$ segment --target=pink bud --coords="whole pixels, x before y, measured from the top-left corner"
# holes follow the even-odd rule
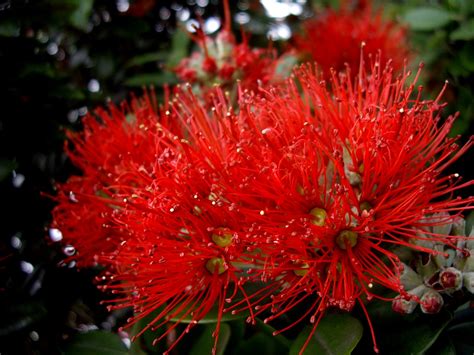
[[[392,303],[392,310],[398,313],[405,314],[412,314],[415,309],[417,305],[417,302],[413,300],[407,300],[402,297],[403,296],[399,296],[393,300]]]
[[[426,292],[422,297],[420,302],[420,306],[423,313],[430,314],[434,314],[439,313],[441,309],[444,304],[444,301],[442,297],[439,292],[436,291],[431,289]]]
[[[455,291],[461,289],[462,287],[462,275],[461,271],[453,267],[448,267],[440,273],[439,277],[439,281],[442,286],[445,290]]]

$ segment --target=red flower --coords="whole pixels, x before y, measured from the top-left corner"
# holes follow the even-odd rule
[[[214,39],[206,35],[201,28],[197,28],[193,38],[200,47],[198,51],[193,52],[189,57],[183,59],[174,70],[180,79],[197,86],[210,103],[212,100],[209,96],[214,85],[219,85],[225,90],[231,91],[235,95],[236,81],[240,81],[240,88],[256,91],[259,85],[266,84],[280,79],[276,72],[277,61],[274,50],[268,49],[251,48],[244,34],[243,43],[237,43],[235,36],[231,33],[231,19],[227,1],[224,1],[225,14],[224,27]]]
[[[125,200],[133,194],[133,186],[149,184],[148,175],[152,172],[157,159],[155,135],[160,133],[161,122],[166,125],[172,127],[167,121],[166,108],[158,114],[156,104],[151,100],[151,96],[146,95],[141,99],[132,99],[130,106],[124,104],[121,109],[111,104],[108,110],[98,109],[83,120],[84,130],[79,133],[68,131],[69,144],[65,145],[68,157],[83,174],[79,176],[72,176],[66,183],[57,185],[59,192],[55,198],[58,204],[53,211],[53,226],[62,232],[65,243],[73,245],[78,252],[74,257],[81,265],[95,265],[100,254],[115,250],[120,243],[127,239],[128,232],[115,221]],[[168,160],[165,154],[166,147],[162,146],[162,155],[158,158],[161,163],[160,169],[166,169]]]
[[[347,64],[354,72],[358,71],[360,63],[360,49],[363,45],[365,54],[377,55],[380,51],[381,55],[380,65],[384,66],[390,60],[395,71],[402,70],[409,53],[407,46],[406,30],[394,22],[382,19],[382,12],[372,13],[372,6],[365,6],[355,11],[351,11],[344,7],[340,10],[329,9],[320,14],[316,18],[307,20],[303,25],[303,34],[295,35],[294,42],[296,50],[307,60],[316,61],[327,76],[331,68],[339,72],[344,71]],[[370,66],[368,62],[366,70]]]
[[[211,111],[187,88],[179,91],[164,114],[154,114],[149,105],[138,105],[131,123],[127,123],[125,114],[118,112],[110,120],[104,112],[102,124],[90,119],[82,138],[72,140],[76,148],[69,154],[84,173],[73,192],[91,202],[79,212],[99,211],[104,220],[90,218],[90,226],[73,233],[71,239],[85,238],[82,247],[110,267],[105,286],[118,294],[111,307],[135,306],[136,315],[131,324],[153,312],[158,313],[147,328],[161,326],[171,317],[180,322],[187,316],[192,320],[188,329],[198,322],[216,305],[219,317],[226,311],[250,311],[249,322],[264,311],[272,311],[269,321],[303,303],[307,306],[301,317],[279,331],[287,329],[308,316],[314,324],[313,332],[328,307],[335,307],[349,311],[358,303],[366,313],[364,302],[378,296],[372,290],[375,284],[406,294],[400,281],[402,264],[390,247],[399,245],[436,255],[444,252],[422,246],[426,239],[456,248],[456,237],[427,231],[428,227],[450,223],[473,199],[452,199],[453,193],[473,182],[461,183],[456,176],[442,177],[443,171],[472,145],[471,141],[460,149],[448,135],[454,116],[440,124],[440,98],[424,102],[414,88],[417,77],[407,85],[409,72],[395,78],[390,67],[382,68],[378,57],[368,74],[364,62],[355,82],[349,73],[331,77],[330,88],[310,66],[303,67],[284,85],[260,90],[259,95],[241,91],[238,112],[229,107],[223,90],[215,89]],[[93,239],[99,223],[113,224],[113,237]],[[256,280],[265,283],[259,290],[248,293],[243,286]],[[97,244],[95,253],[84,245],[86,239]],[[443,212],[451,212],[453,217],[433,218]],[[62,221],[67,219],[67,210],[63,208]],[[96,195],[106,190],[107,198]]]
[[[434,214],[448,211],[455,214],[471,205],[473,197],[464,200],[452,198],[453,193],[459,189],[472,185],[472,181],[461,183],[455,174],[445,177],[440,174],[472,145],[472,140],[460,148],[455,144],[456,139],[447,137],[455,116],[440,124],[440,96],[433,101],[421,101],[419,92],[413,92],[418,74],[412,83],[407,83],[410,74],[406,73],[400,78],[394,77],[391,68],[382,69],[378,57],[369,74],[362,70],[354,83],[348,73],[338,79],[333,75],[330,89],[312,69],[304,67],[295,73],[296,80],[288,82],[286,86],[270,89],[260,98],[242,98],[240,118],[231,132],[241,132],[237,139],[241,157],[232,159],[233,169],[240,172],[240,180],[233,179],[224,189],[229,199],[238,203],[244,224],[253,225],[254,240],[266,260],[257,271],[264,281],[273,280],[272,293],[279,286],[280,290],[266,306],[258,305],[259,313],[270,308],[274,314],[266,319],[270,321],[317,294],[319,298],[308,306],[306,313],[316,325],[328,307],[351,310],[357,302],[365,311],[364,300],[379,296],[372,291],[375,284],[406,294],[400,280],[400,261],[390,248],[399,245],[435,255],[443,252],[424,247],[422,242],[426,239],[456,248],[456,236],[425,232],[425,227],[452,223],[456,215],[442,219],[429,217]]]

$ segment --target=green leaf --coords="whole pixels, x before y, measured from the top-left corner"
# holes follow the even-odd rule
[[[348,314],[329,314],[322,319],[303,354],[334,355],[339,355],[350,354],[359,342],[362,336],[363,330],[362,324],[355,318]],[[312,330],[312,326],[308,326],[299,335],[293,344],[290,350],[290,355],[297,355],[300,351],[306,341]]]
[[[465,45],[462,48],[458,53],[458,55],[459,61],[462,66],[468,70],[468,74],[474,72],[474,60],[473,56],[474,50],[474,42],[470,42]],[[471,91],[467,90],[466,90],[469,95],[469,99],[471,99],[471,95],[472,95]]]
[[[133,57],[126,65],[126,67],[140,66],[151,62],[156,62],[161,61],[167,58],[168,54],[164,51],[159,51],[161,52],[155,52],[142,54],[138,56]]]
[[[90,16],[92,11],[94,0],[79,0],[74,2],[77,4],[75,9],[72,13],[70,17],[71,24],[77,28],[82,30],[86,30],[88,26]]]
[[[474,339],[472,336],[474,333],[474,322],[465,322],[460,324],[456,324],[456,325],[449,328],[448,333],[456,349],[456,352],[460,354],[474,354]]]
[[[199,324],[217,323],[218,317],[218,309],[215,305],[200,321],[199,319]],[[221,322],[231,321],[248,317],[248,312],[241,312],[234,315],[231,313],[226,313],[222,314],[221,318]],[[176,315],[168,320],[172,322],[189,323],[194,319],[191,315],[187,315],[187,316],[181,319],[181,315]]]
[[[440,336],[427,353],[427,355],[456,355],[456,350],[452,342],[448,336]]]
[[[465,229],[466,235],[469,235],[474,224],[474,211],[472,211],[467,215],[466,220],[466,231]]]
[[[463,23],[455,30],[450,34],[450,39],[453,41],[457,41],[459,40],[466,41],[474,39],[474,19],[470,19],[469,21]]]
[[[230,326],[231,330],[231,337],[227,346],[227,349],[236,349],[238,346],[243,340],[245,333],[246,328],[246,324],[247,323],[240,319],[238,320],[233,321],[229,322],[225,322]]]
[[[6,160],[2,159],[1,161],[0,159],[0,182],[6,179],[10,174],[16,167],[17,166],[15,162],[14,161]]]
[[[139,87],[152,85],[159,86],[166,84],[172,84],[177,83],[176,77],[173,73],[169,72],[160,72],[162,73],[157,73],[141,74],[133,76],[126,80],[125,80],[124,84],[128,86],[135,87]]]
[[[436,315],[424,315],[417,312],[410,315],[401,315],[392,311],[390,302],[380,301],[373,301],[367,308],[372,321],[377,332],[377,340],[381,353],[386,354],[420,354],[426,352],[435,342],[452,319],[452,315],[447,311],[443,311]]]
[[[285,348],[289,349],[291,345],[291,343],[287,338],[280,334],[274,336],[273,334],[276,330],[276,329],[260,320],[261,319],[257,319],[257,328],[267,335],[272,336],[274,340],[278,342],[279,344]]]
[[[160,336],[165,333],[167,329],[166,325],[164,325],[156,330],[148,329],[136,339],[131,343],[130,353],[134,355],[155,354],[162,354],[166,350],[166,346],[165,341],[161,341],[154,345],[153,346],[153,341]],[[159,308],[144,317],[134,324],[131,330],[131,335],[134,336],[136,335],[152,322],[161,311],[162,311],[163,307],[159,307]]]
[[[113,333],[102,331],[93,331],[75,335],[64,352],[65,355],[127,355],[129,354],[125,346],[119,336]]]
[[[191,355],[204,355],[211,354],[215,339],[212,335],[215,330],[215,325],[210,324],[205,326],[204,327],[204,331],[198,339],[193,345],[189,353]],[[219,333],[216,350],[216,355],[223,355],[230,338],[231,332],[231,327],[225,323],[221,323]]]
[[[0,36],[11,37],[18,37],[20,34],[20,28],[21,28],[20,24],[15,21],[4,18],[0,24]]]
[[[405,13],[404,20],[413,30],[436,30],[446,25],[454,19],[455,15],[448,11],[439,8],[431,7],[420,7],[410,10]]]
[[[171,52],[166,63],[166,67],[172,68],[176,66],[183,58],[187,56],[188,50],[188,46],[190,41],[190,37],[186,31],[182,28],[178,28],[175,32],[172,38]]]
[[[257,333],[248,339],[240,342],[238,347],[231,353],[236,355],[247,354],[257,354],[264,355],[268,354],[277,355],[288,355],[288,350],[278,344],[273,337],[263,333]]]
[[[0,317],[0,336],[6,336],[17,331],[22,330],[31,325],[37,322],[47,315],[47,311],[43,304],[39,302],[30,302],[28,303],[20,303],[2,310],[2,317]]]

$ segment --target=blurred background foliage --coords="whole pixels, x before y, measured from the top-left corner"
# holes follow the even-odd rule
[[[47,228],[53,203],[41,194],[54,194],[54,181],[63,181],[74,170],[62,152],[65,128],[80,129],[80,119],[90,110],[111,100],[115,102],[125,99],[130,92],[140,92],[143,86],[155,85],[159,96],[161,85],[177,83],[177,79],[170,69],[195,46],[186,34],[201,17],[207,33],[216,32],[221,25],[222,3],[216,0],[163,1],[157,0],[0,0],[0,199],[2,207],[0,251],[0,354],[57,354],[65,351],[69,354],[139,354],[164,351],[163,344],[151,347],[154,335],[147,333],[128,349],[129,339],[125,333],[117,332],[118,327],[128,315],[125,311],[109,313],[98,302],[106,296],[95,288],[94,279],[99,270],[76,270],[73,264],[61,265],[62,249],[49,241]],[[451,84],[444,98],[448,103],[446,114],[462,111],[452,134],[464,134],[464,141],[471,134],[474,108],[474,2],[470,0],[382,1],[386,16],[406,24],[410,31],[410,46],[414,52],[413,67],[421,60],[426,64],[422,80],[432,97],[447,79]],[[474,345],[469,339],[474,329],[472,311],[467,307],[452,320],[452,314],[433,316],[412,315],[403,319],[375,302],[373,313],[381,326],[376,329],[382,345],[388,342],[384,334],[393,334],[398,323],[404,330],[394,351],[398,353],[419,353],[427,351],[434,354],[473,353]],[[240,26],[251,34],[250,41],[257,46],[267,46],[269,35],[274,39],[276,48],[284,50],[301,21],[318,13],[326,6],[339,7],[338,1],[312,1],[240,0],[231,2],[234,29],[238,32]],[[306,330],[301,328],[282,336],[272,337],[273,328],[261,323],[250,329],[244,321],[234,320],[222,325],[219,353],[238,354],[259,351],[263,354],[295,354]],[[336,315],[325,320],[310,347],[325,339],[328,353],[366,353],[371,347],[366,324],[349,315]],[[209,354],[213,324],[200,326],[177,353]],[[466,157],[453,168],[470,178],[469,169],[473,162],[471,157]],[[395,346],[389,342],[384,349]]]

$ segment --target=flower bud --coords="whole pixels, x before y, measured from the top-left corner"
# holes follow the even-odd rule
[[[429,216],[428,220],[429,222],[435,224],[432,229],[434,234],[441,235],[449,235],[452,229],[452,224],[453,220],[449,213],[447,212],[441,212],[433,214],[430,218]]]
[[[455,236],[465,236],[466,234],[466,224],[465,220],[461,217],[455,217],[453,222],[452,225],[452,229],[451,234]]]
[[[469,234],[469,237],[466,243],[466,248],[469,249],[474,249],[474,228],[471,228],[471,230]]]
[[[430,314],[434,314],[439,313],[441,309],[444,304],[444,302],[443,298],[440,293],[432,289],[429,289],[422,297],[420,303],[420,307],[423,313]]]
[[[205,266],[208,271],[212,274],[214,274],[215,273],[219,275],[225,272],[227,269],[225,262],[222,258],[218,257],[213,257],[207,261]]]
[[[434,241],[428,239],[430,238],[429,234],[424,233],[426,232],[426,231],[422,229],[417,229],[416,232],[416,237],[410,239],[410,243],[416,246],[420,246],[421,247],[430,249],[434,249],[435,244]]]
[[[225,228],[216,228],[212,234],[211,237],[214,243],[220,247],[227,247],[231,245],[233,240],[233,234],[229,229]]]
[[[470,255],[466,258],[462,270],[465,272],[474,272],[474,249],[470,249],[472,250],[469,250]]]
[[[405,314],[411,314],[415,309],[418,303],[418,301],[428,289],[425,285],[421,285],[408,292],[406,296],[401,295],[395,298],[392,302],[392,310],[398,313]]]
[[[336,244],[342,249],[352,248],[357,244],[358,234],[355,232],[351,230],[344,230],[340,232],[336,238]]]
[[[441,268],[452,266],[453,262],[455,258],[456,254],[455,250],[451,249],[445,250],[444,245],[438,244],[436,244],[434,249],[440,253],[434,256],[434,259],[437,265]]]
[[[454,291],[458,290],[462,288],[462,285],[463,279],[461,271],[453,267],[449,267],[444,270],[440,272],[439,279],[439,281],[441,285],[445,290]]]
[[[309,211],[309,214],[312,215],[311,223],[317,226],[319,226],[321,227],[325,225],[325,221],[327,217],[327,213],[324,209],[316,207]]]
[[[425,280],[430,278],[439,271],[439,266],[436,264],[434,256],[429,254],[424,254],[424,256],[420,257],[417,261],[416,270],[422,277]]]
[[[411,290],[422,284],[423,281],[420,275],[417,274],[412,268],[407,265],[403,263],[402,262],[401,266],[403,269],[401,271],[400,280],[406,291],[407,290]]]
[[[474,272],[465,272],[463,275],[463,283],[465,287],[470,293],[474,294]]]
[[[403,296],[399,296],[393,300],[392,303],[392,310],[395,312],[403,314],[412,314],[415,309],[417,305],[417,302],[413,300],[407,300],[402,297]]]

